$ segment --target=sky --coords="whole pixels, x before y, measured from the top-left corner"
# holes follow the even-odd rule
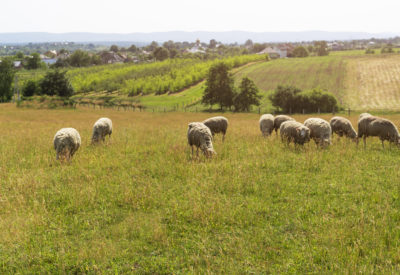
[[[74,32],[119,33],[167,31],[226,31],[237,30],[258,32],[301,31],[317,30],[326,31],[351,31],[376,33],[381,32],[400,32],[400,0],[383,0],[377,1],[363,0],[288,0],[284,1],[258,0],[195,0],[139,0],[63,0],[0,0],[1,13],[0,20],[0,33],[19,32],[51,32],[55,33]]]

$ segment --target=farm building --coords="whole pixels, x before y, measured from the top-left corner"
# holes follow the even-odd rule
[[[100,58],[101,58],[103,63],[106,64],[124,63],[125,60],[123,56],[121,56],[118,54],[114,52],[110,51],[106,52],[103,52],[99,54]]]
[[[258,54],[267,54],[272,58],[286,58],[287,56],[287,50],[282,50],[278,48],[274,47],[275,48],[269,47],[268,47],[263,50],[257,53]]]

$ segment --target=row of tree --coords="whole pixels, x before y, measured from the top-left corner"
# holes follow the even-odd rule
[[[219,105],[220,109],[227,108],[231,109],[233,105],[235,111],[249,111],[252,104],[253,105],[259,106],[261,97],[258,93],[258,89],[252,80],[246,77],[245,76],[242,80],[238,90],[235,86],[233,77],[229,72],[229,66],[222,62],[216,64],[210,68],[206,81],[206,87],[202,99],[202,103],[208,105]]]

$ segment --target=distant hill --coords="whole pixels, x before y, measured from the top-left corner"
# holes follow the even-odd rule
[[[294,42],[320,40],[348,40],[378,38],[387,38],[400,36],[400,33],[376,33],[354,32],[337,32],[315,31],[291,32],[254,32],[238,31],[216,32],[197,31],[197,32],[172,31],[170,32],[134,33],[125,34],[111,33],[87,33],[83,32],[61,33],[32,32],[18,33],[0,33],[0,43],[6,44],[13,43],[28,43],[57,42],[73,42],[86,43],[101,42],[143,42],[147,43],[153,41],[163,42],[168,40],[179,41],[187,41],[192,42],[198,39],[203,42],[207,42],[212,39],[226,43],[244,43],[247,39],[251,39],[255,42]]]

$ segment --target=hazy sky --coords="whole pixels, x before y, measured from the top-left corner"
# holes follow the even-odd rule
[[[377,1],[363,0],[288,0],[284,1],[254,0],[167,0],[163,1],[157,0],[115,0],[111,1],[99,0],[0,0],[0,32],[32,32],[36,31],[47,32],[107,32],[120,33],[166,31],[178,30],[189,31],[220,31],[237,30],[261,32],[266,31],[301,31],[308,30],[341,31],[389,32],[400,32],[400,0],[383,0]]]

